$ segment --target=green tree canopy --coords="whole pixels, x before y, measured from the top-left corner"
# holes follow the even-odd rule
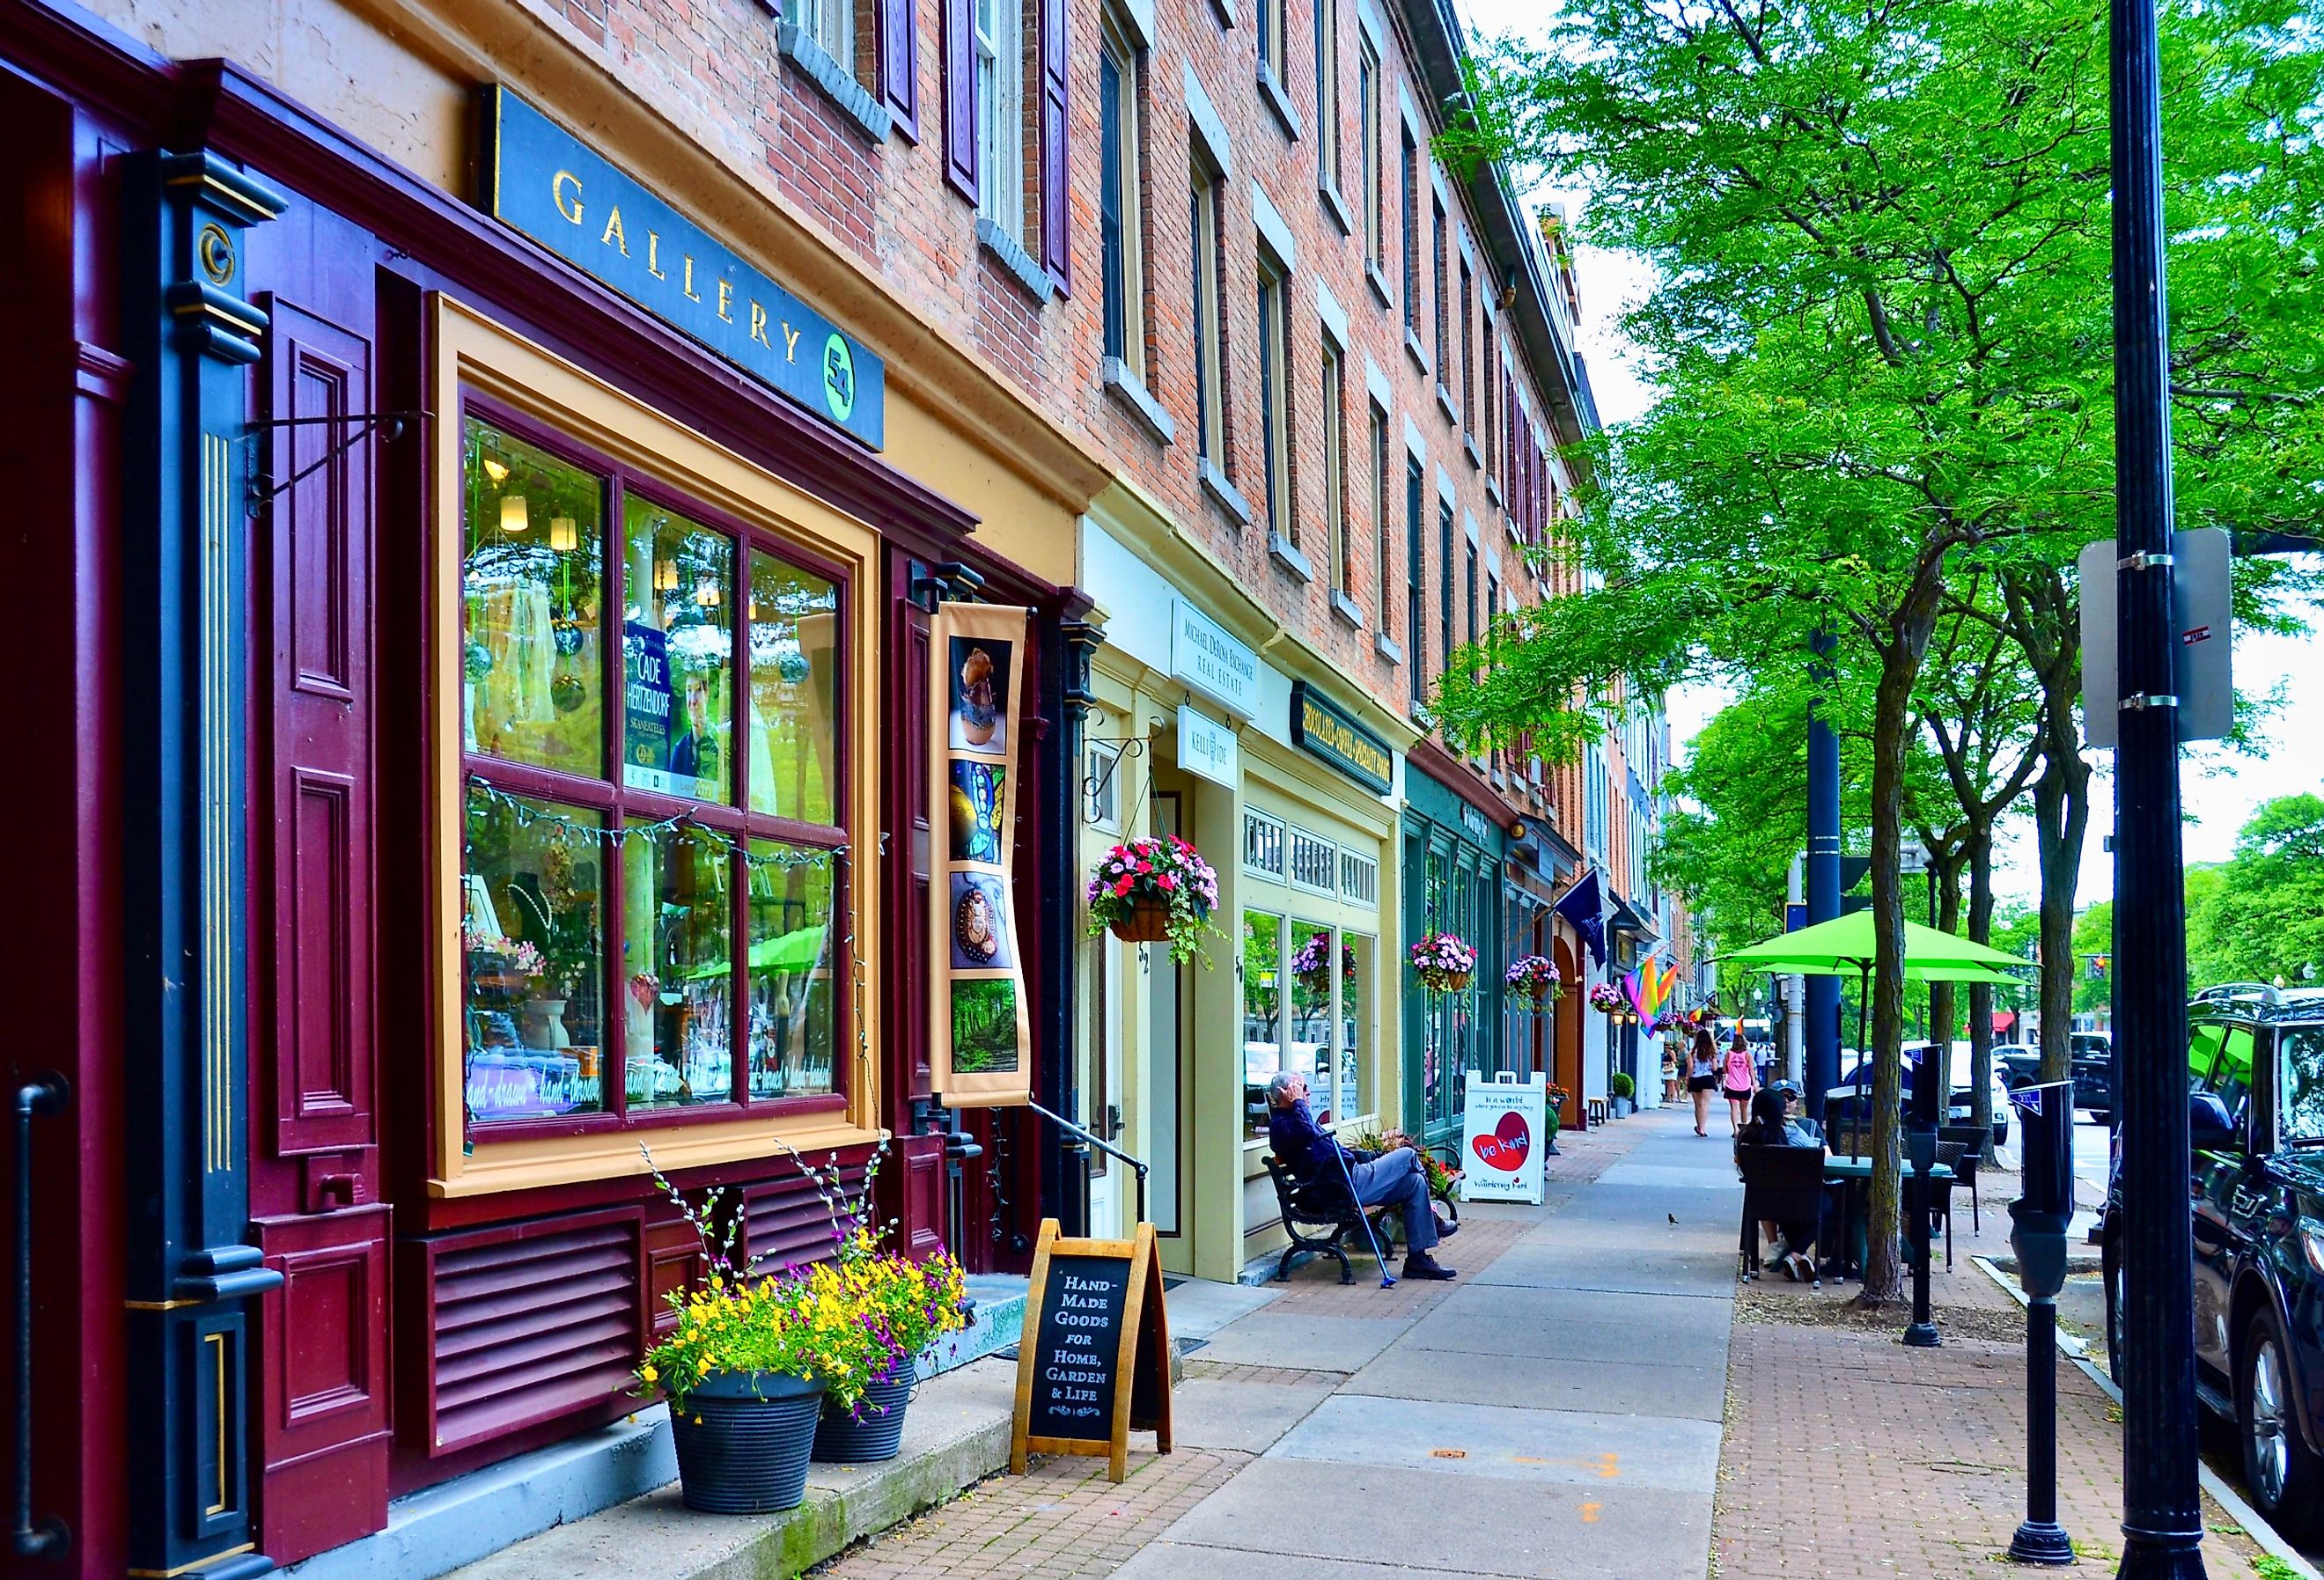
[[[2235,853],[2227,862],[2188,873],[2190,969],[2193,988],[2235,981],[2272,982],[2279,976],[2296,987],[2324,977],[2324,796],[2298,793],[2260,805],[2238,835]]]

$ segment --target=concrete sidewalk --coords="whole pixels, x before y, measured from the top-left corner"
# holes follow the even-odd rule
[[[1130,1481],[1111,1487],[1098,1461],[1050,1460],[881,1538],[822,1570],[838,1580],[943,1575],[1121,1575],[1126,1580],[1193,1580],[1258,1573],[1290,1577],[1403,1572],[1509,1576],[1698,1576],[1705,1575],[1724,1401],[1737,1194],[1726,1141],[1697,1139],[1681,1116],[1647,1113],[1562,1142],[1543,1208],[1471,1205],[1442,1256],[1462,1273],[1456,1284],[1338,1285],[1335,1269],[1303,1268],[1269,1304],[1225,1322],[1191,1358],[1175,1404],[1180,1450],[1170,1456],[1134,1454]]]

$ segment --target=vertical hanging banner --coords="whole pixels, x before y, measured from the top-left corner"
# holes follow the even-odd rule
[[[1021,688],[1031,621],[1028,609],[950,603],[940,605],[932,624],[930,708],[932,779],[929,802],[942,841],[930,887],[930,1061],[933,1087],[949,1106],[996,1106],[1027,1103],[1030,1097],[1030,1039],[1019,926],[1011,882]]]

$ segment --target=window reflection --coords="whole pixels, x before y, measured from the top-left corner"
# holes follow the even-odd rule
[[[1241,953],[1246,1120],[1248,1135],[1263,1137],[1267,1132],[1266,1086],[1276,1072],[1285,1067],[1282,1037],[1282,917],[1249,910],[1243,915]]]
[[[753,840],[749,883],[749,1090],[752,1098],[830,1094],[834,1089],[835,974],[840,957],[833,901],[835,857],[763,840]]]
[[[627,1104],[632,1110],[728,1100],[732,1096],[732,913],[728,854],[723,842],[696,830],[668,830],[645,837],[635,821],[622,852],[623,990]]]
[[[836,590],[832,583],[756,550],[751,555],[749,599],[750,742],[749,799],[751,810],[818,825],[833,823],[835,744]]]
[[[604,1107],[600,1023],[604,973],[600,904],[600,839],[591,813],[518,798],[496,799],[471,791],[465,818],[467,856],[462,886],[464,1076],[467,1114],[475,1122],[595,1112]]]
[[[730,539],[633,494],[624,500],[623,782],[632,787],[693,799],[718,802],[730,800],[729,748],[732,723],[733,544]]]
[[[2287,1030],[2280,1033],[2282,1082],[2282,1140],[2294,1143],[2324,1141],[2324,1032],[2310,1030]]]

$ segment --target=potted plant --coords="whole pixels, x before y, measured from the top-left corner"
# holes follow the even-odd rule
[[[1631,1113],[1635,1086],[1632,1077],[1627,1072],[1616,1071],[1609,1076],[1609,1091],[1611,1101],[1610,1105],[1615,1117],[1627,1117]]]
[[[1545,1094],[1545,1156],[1559,1156],[1556,1141],[1562,1124],[1562,1108],[1568,1097],[1568,1090],[1553,1082],[1546,1084]]]
[[[1456,934],[1442,930],[1427,932],[1409,947],[1409,960],[1424,988],[1439,993],[1454,993],[1465,990],[1471,981],[1476,963],[1476,951]]]
[[[836,1393],[827,1392],[814,1439],[813,1458],[827,1463],[870,1463],[893,1458],[899,1451],[908,1408],[918,1386],[919,1359],[943,1335],[965,1326],[961,1307],[964,1288],[963,1269],[947,1252],[940,1252],[922,1262],[877,1249],[869,1230],[856,1230],[845,1236],[838,1265],[849,1296],[881,1344],[872,1357],[876,1364],[855,1403],[844,1405]]]
[[[1561,974],[1553,961],[1540,955],[1527,955],[1511,963],[1505,973],[1505,984],[1512,992],[1529,998],[1536,1006],[1546,1005],[1563,996],[1563,987]]]
[[[1601,983],[1590,987],[1586,1000],[1591,1009],[1609,1015],[1623,1013],[1628,1007],[1619,989],[1610,983]]]
[[[1139,838],[1113,846],[1087,885],[1085,894],[1091,913],[1090,936],[1107,929],[1127,942],[1168,942],[1171,961],[1180,965],[1199,954],[1219,897],[1216,873],[1188,842],[1173,836]]]

